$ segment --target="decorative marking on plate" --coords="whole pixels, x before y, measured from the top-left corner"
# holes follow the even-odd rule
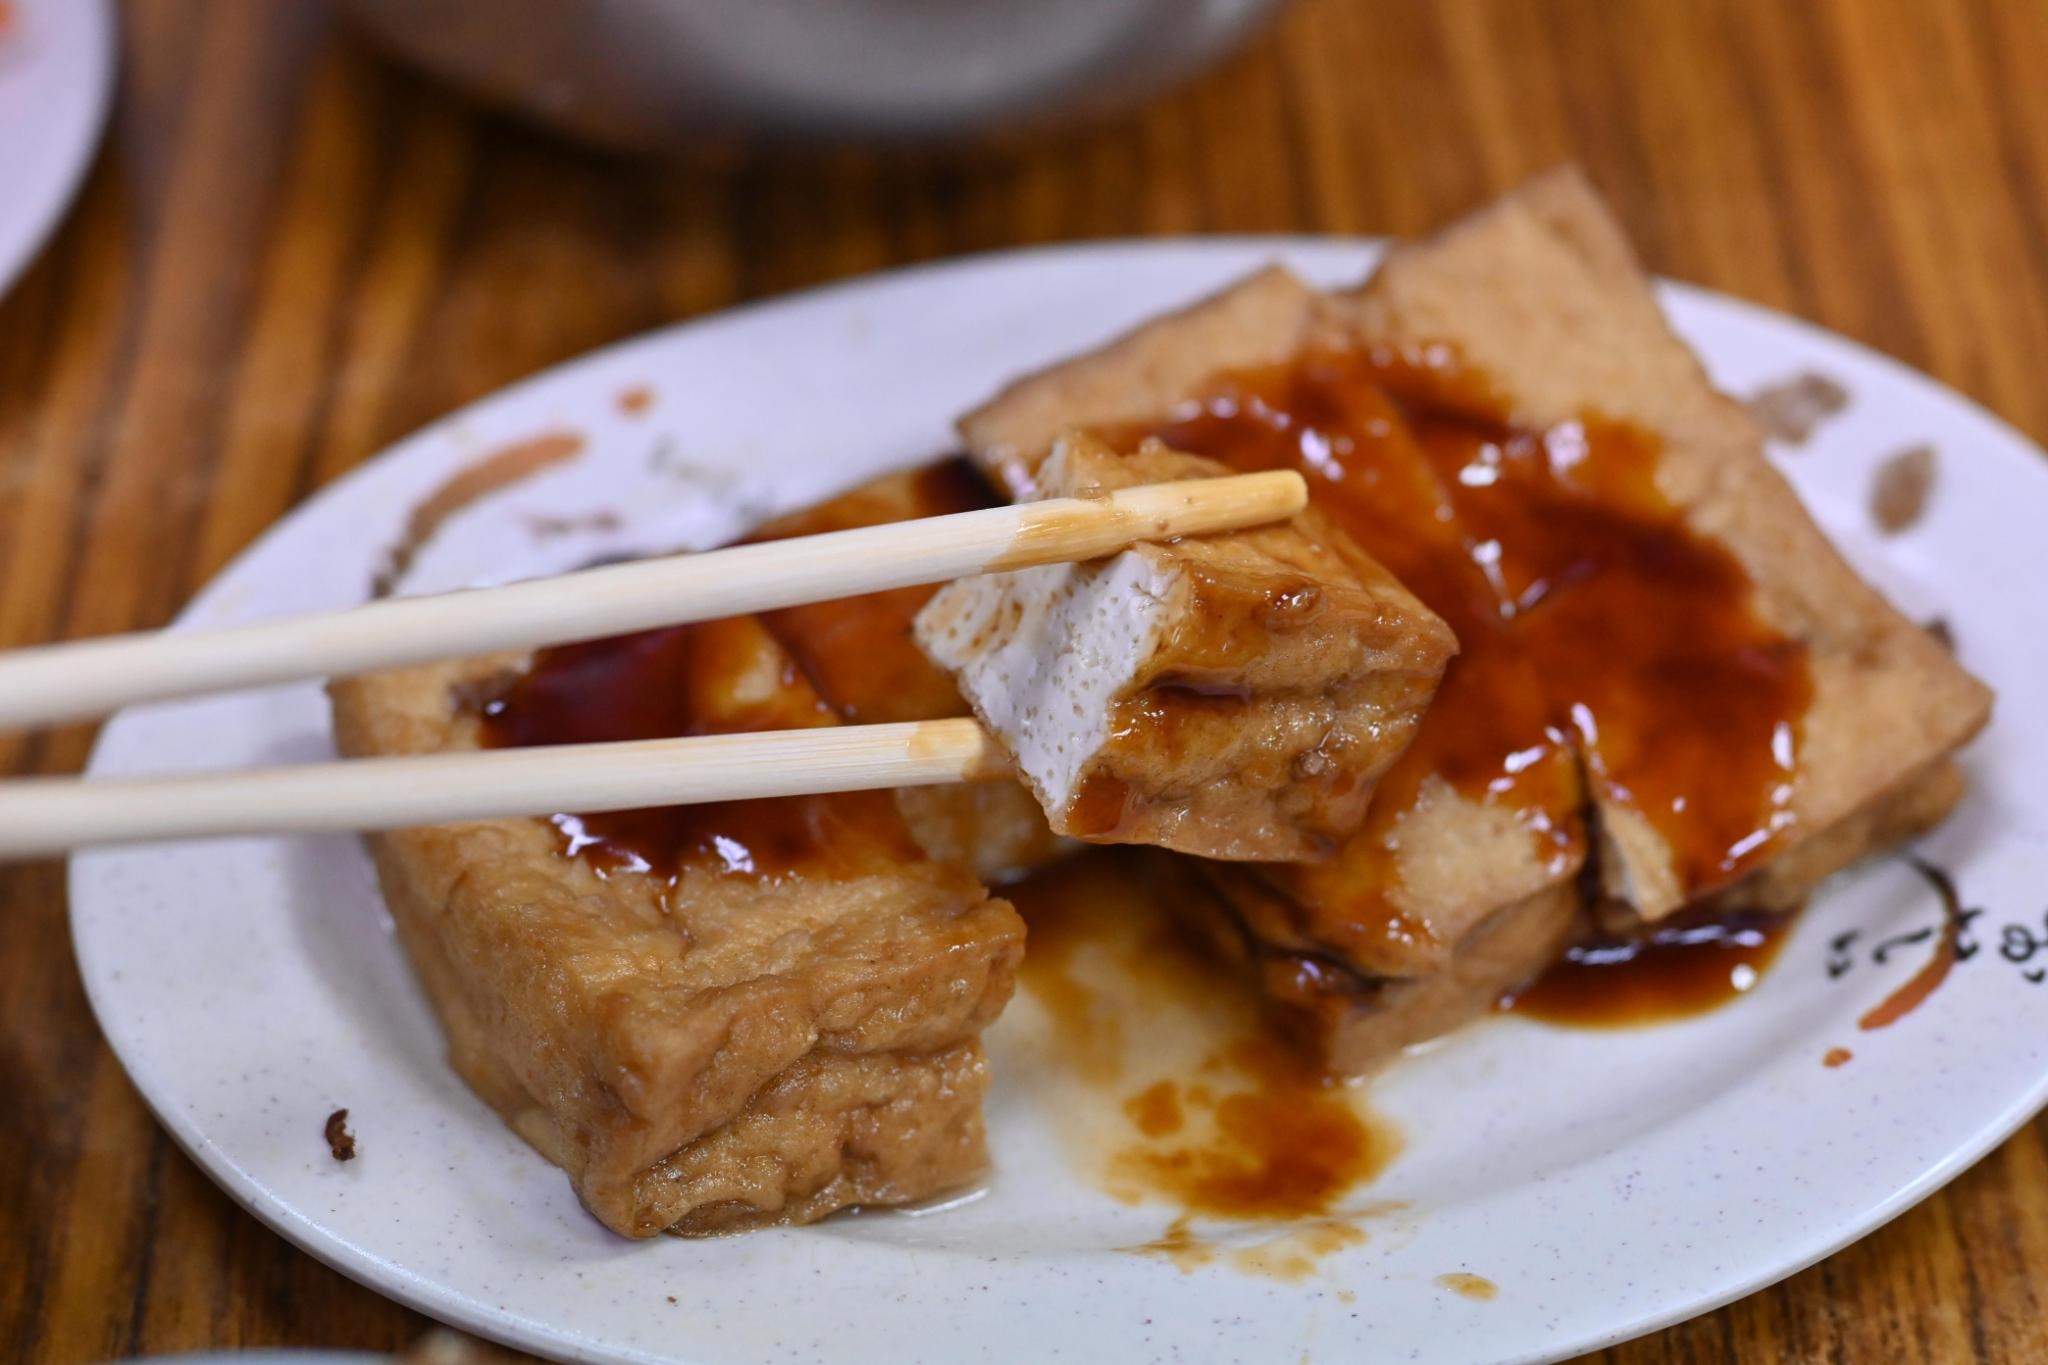
[[[1850,400],[1849,390],[1838,381],[1816,371],[1804,371],[1786,380],[1764,387],[1744,403],[1751,416],[1769,439],[1791,446],[1802,446],[1829,419],[1846,409]]]
[[[1872,479],[1869,502],[1872,518],[1884,533],[1896,535],[1909,530],[1921,520],[1933,490],[1937,468],[1937,453],[1932,445],[1921,443],[1896,452],[1882,461]]]
[[[400,539],[390,548],[372,581],[372,596],[383,597],[394,591],[420,552],[446,521],[481,500],[583,454],[587,439],[576,431],[556,430],[506,445],[464,466],[413,508]]]
[[[1933,888],[1941,915],[1938,922],[1872,939],[1862,928],[1845,930],[1831,938],[1824,966],[1829,979],[1840,979],[1864,963],[1883,968],[1902,950],[1933,942],[1932,954],[1915,974],[1859,1019],[1859,1027],[1867,1031],[1888,1027],[1916,1009],[1941,985],[1954,967],[1977,959],[1981,946],[1975,925],[1987,913],[1983,907],[1963,905],[1953,874],[1917,856],[1907,855],[1906,860]],[[2021,970],[2017,974],[2034,986],[2048,979],[2048,912],[2044,912],[2039,930],[2026,921],[2009,921],[1998,926],[1998,957]]]

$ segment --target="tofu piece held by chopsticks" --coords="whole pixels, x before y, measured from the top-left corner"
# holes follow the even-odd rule
[[[1149,844],[1220,860],[1299,860],[1325,857],[1362,819],[1378,778],[1403,752],[1457,645],[1450,628],[1337,529],[1311,513],[1281,525],[1137,547],[1093,563],[1056,565],[960,580],[938,592],[916,618],[917,642],[956,679],[975,713],[1009,750],[1056,832],[1098,842]],[[1085,433],[1062,437],[1035,480],[1040,497],[1080,496],[1143,483],[1209,477],[1229,470],[1154,442],[1122,454]]]

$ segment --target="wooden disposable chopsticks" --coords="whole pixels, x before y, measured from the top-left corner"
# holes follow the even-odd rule
[[[0,858],[96,845],[229,834],[266,834],[386,828],[468,819],[581,812],[979,780],[1009,773],[1007,755],[972,719],[947,720],[356,760],[211,774],[85,781],[49,778],[0,783]]]
[[[1133,487],[1098,498],[1050,500],[606,567],[496,588],[378,602],[350,610],[216,630],[112,637],[0,654],[0,728],[91,716],[133,703],[316,677],[339,676],[509,649],[527,649],[1037,565],[1097,558],[1141,541],[1217,532],[1282,519],[1302,510],[1307,490],[1298,473],[1274,472]],[[0,856],[17,856],[96,844],[222,834],[377,828],[561,811],[581,812],[979,779],[1008,770],[1002,751],[972,720],[946,721],[363,760],[234,773],[112,780],[33,779],[0,783]]]

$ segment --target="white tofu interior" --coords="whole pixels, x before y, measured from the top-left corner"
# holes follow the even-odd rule
[[[1090,563],[1053,565],[959,580],[939,591],[917,619],[918,642],[935,662],[952,672],[978,714],[1013,755],[1019,770],[1050,813],[1066,810],[1086,764],[1110,739],[1115,702],[1130,689],[1177,610],[1173,598],[1187,590],[1179,572],[1142,548]]]

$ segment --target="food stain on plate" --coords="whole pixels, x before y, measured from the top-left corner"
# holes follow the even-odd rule
[[[1436,1282],[1439,1286],[1463,1297],[1477,1301],[1490,1301],[1496,1298],[1499,1292],[1497,1285],[1485,1277],[1468,1272],[1453,1272],[1437,1276]]]
[[[546,541],[579,534],[607,534],[623,529],[624,519],[615,511],[603,509],[579,515],[562,516],[542,514],[527,515],[524,520],[529,535],[537,541]]]
[[[1326,1256],[1348,1247],[1364,1244],[1370,1238],[1361,1221],[1372,1214],[1406,1207],[1391,1203],[1354,1211],[1349,1217],[1312,1220],[1286,1226],[1281,1231],[1247,1242],[1235,1243],[1225,1234],[1199,1235],[1194,1229],[1191,1214],[1177,1216],[1159,1238],[1122,1248],[1128,1253],[1166,1258],[1185,1272],[1220,1262],[1242,1273],[1297,1284],[1310,1278]]]
[[[389,548],[372,581],[372,597],[388,597],[401,582],[423,548],[449,519],[486,497],[509,488],[583,454],[587,443],[581,432],[556,429],[504,445],[464,464],[413,507],[399,540]]]
[[[1031,935],[1021,979],[1039,1017],[1033,1066],[1072,1157],[1107,1193],[1129,1205],[1166,1204],[1178,1211],[1159,1238],[1122,1249],[1165,1258],[1186,1270],[1220,1261],[1238,1270],[1285,1280],[1304,1280],[1324,1256],[1367,1240],[1360,1220],[1398,1207],[1384,1202],[1361,1206],[1351,1197],[1381,1173],[1403,1147],[1399,1132],[1370,1108],[1364,1089],[1327,1077],[1272,1032],[1243,983],[1207,957],[1169,917],[1170,873],[1165,859],[1135,850],[1103,849],[1036,874],[1006,892],[1024,915]]]

